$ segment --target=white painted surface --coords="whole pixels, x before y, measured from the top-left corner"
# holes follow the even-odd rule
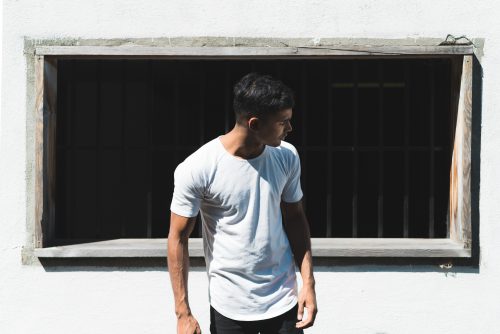
[[[1,50],[3,50],[3,46],[2,48],[3,42],[3,6],[0,6],[0,92],[2,91],[2,59],[3,53]],[[2,114],[2,101],[1,92],[0,94],[0,124],[1,126],[2,122],[1,120]],[[2,132],[1,134],[2,127],[0,126],[0,146],[1,148]]]
[[[319,313],[316,326],[306,333],[498,333],[500,326],[499,280],[500,234],[500,210],[498,190],[500,183],[500,134],[500,35],[498,21],[500,5],[493,1],[408,1],[404,2],[359,0],[349,1],[306,0],[298,1],[179,1],[104,1],[92,0],[71,2],[59,0],[32,1],[22,0],[4,0],[4,22],[0,159],[0,333],[175,333],[175,325],[172,298],[167,271],[153,270],[122,271],[113,269],[108,271],[82,270],[47,272],[42,266],[21,266],[21,248],[32,241],[26,223],[32,215],[33,205],[27,198],[32,189],[33,158],[26,153],[32,148],[33,133],[25,130],[31,127],[32,118],[28,117],[27,66],[23,51],[23,38],[122,38],[191,36],[268,37],[311,38],[317,42],[325,38],[444,38],[449,33],[485,39],[483,64],[484,76],[483,87],[480,214],[481,218],[481,263],[479,272],[443,274],[435,267],[316,267]],[[202,269],[195,269],[190,273],[191,306],[208,334],[206,276]]]

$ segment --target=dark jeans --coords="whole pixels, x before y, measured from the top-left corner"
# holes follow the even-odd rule
[[[279,316],[272,318],[263,320],[251,321],[241,321],[233,320],[224,316],[219,313],[212,307],[210,307],[210,317],[211,321],[210,328],[212,334],[294,334],[303,334],[303,330],[296,328],[298,306],[297,305],[289,311]]]

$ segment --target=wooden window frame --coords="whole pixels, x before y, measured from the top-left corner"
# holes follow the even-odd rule
[[[479,238],[473,238],[471,219],[474,204],[471,197],[471,165],[473,66],[475,59],[473,46],[464,45],[447,45],[442,46],[367,46],[331,47],[199,47],[93,46],[39,46],[35,48],[35,88],[36,92],[35,109],[35,218],[34,255],[40,258],[77,258],[166,257],[166,239],[120,239],[53,247],[48,247],[55,230],[55,177],[57,74],[57,60],[65,58],[162,59],[269,59],[373,58],[425,58],[452,57],[452,81],[454,85],[451,96],[453,110],[457,110],[456,127],[450,176],[449,237],[441,239],[399,238],[312,238],[313,256],[332,258],[410,258],[469,259],[473,257],[473,241]],[[201,238],[190,239],[190,257],[203,257]]]

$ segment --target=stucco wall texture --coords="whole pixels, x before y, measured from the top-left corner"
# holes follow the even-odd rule
[[[382,266],[317,266],[316,271],[319,312],[316,325],[305,333],[397,334],[402,333],[499,333],[500,323],[500,265],[500,198],[498,194],[500,159],[500,111],[500,25],[500,3],[493,1],[449,1],[409,0],[404,2],[363,0],[343,1],[311,0],[280,1],[274,0],[164,1],[98,0],[76,1],[47,0],[43,1],[4,0],[3,59],[0,158],[0,333],[175,333],[175,319],[168,272],[160,268],[124,268],[64,267],[49,271],[39,264],[22,265],[22,249],[32,244],[33,194],[33,117],[32,66],[24,53],[25,39],[53,40],[56,45],[60,39],[104,39],[196,37],[300,38],[319,41],[324,38],[341,39],[397,39],[415,42],[428,39],[443,39],[449,34],[484,39],[484,55],[480,58],[484,72],[483,85],[481,150],[480,231],[481,256],[479,269],[442,270],[437,266]],[[206,334],[209,326],[206,275],[203,267],[193,267],[190,273],[190,298],[193,311]]]

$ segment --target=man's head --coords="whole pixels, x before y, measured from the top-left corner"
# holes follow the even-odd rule
[[[279,145],[282,139],[292,130],[290,122],[294,105],[294,98],[292,90],[279,80],[275,79],[268,75],[264,75],[256,73],[249,73],[242,78],[234,87],[234,95],[233,106],[237,124],[245,127],[249,129],[253,136],[264,144],[275,146]]]
[[[279,80],[275,79],[270,76],[253,72],[246,75],[236,83],[233,90],[234,94],[233,106],[237,122],[245,121],[252,117],[264,118],[280,111],[287,109],[292,109],[294,106],[294,98],[293,93],[289,87]]]

